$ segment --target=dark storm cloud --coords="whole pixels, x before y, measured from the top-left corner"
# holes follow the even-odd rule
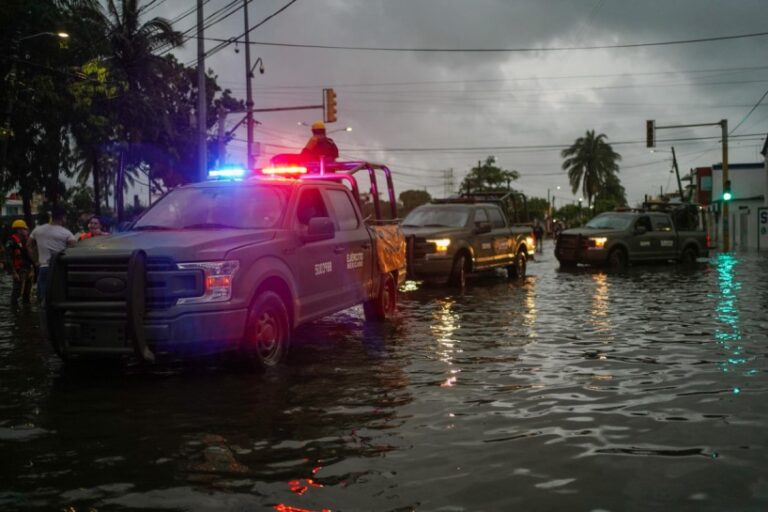
[[[344,152],[362,148],[469,147],[569,144],[589,128],[606,133],[614,142],[642,140],[645,119],[658,119],[660,124],[714,122],[727,117],[733,128],[768,87],[767,70],[703,72],[728,68],[764,66],[768,37],[683,45],[583,51],[514,53],[373,52],[254,46],[252,54],[263,58],[268,71],[254,80],[257,105],[266,107],[317,100],[321,87],[334,86],[339,94],[340,124],[354,126],[353,132],[336,136]],[[720,1],[682,0],[678,1],[544,0],[518,1],[484,0],[301,0],[251,34],[253,41],[342,46],[405,48],[551,48],[670,41],[764,31],[765,2],[756,0]],[[440,169],[455,168],[455,185],[469,168],[491,151],[418,153],[384,152],[365,155],[391,163],[404,180],[401,189],[428,186],[431,193],[441,194],[445,186]],[[495,150],[501,166],[518,169],[523,175],[518,185],[533,195],[545,196],[548,188],[565,181],[550,174],[561,166],[559,151],[521,151]],[[642,197],[651,182],[656,191],[668,181],[668,166],[662,157],[657,167],[632,168],[650,161],[647,149],[637,144],[615,148],[624,155],[622,178],[631,198]],[[315,119],[318,111],[287,115],[265,115],[261,141],[299,144],[306,135],[295,123]],[[227,48],[206,62],[239,97],[244,97],[242,54]],[[694,166],[720,161],[717,141],[679,146],[679,156]],[[242,17],[238,14],[208,30],[207,37],[235,37],[243,32]],[[285,5],[285,0],[253,2],[250,15],[253,24]],[[765,109],[760,108],[739,131],[766,132]],[[188,2],[169,0],[163,8],[169,17],[189,8]],[[754,160],[753,148],[732,155],[734,159]],[[690,136],[716,136],[715,129],[690,130]],[[184,62],[194,59],[194,41],[182,53]],[[210,13],[226,2],[213,0],[205,6]],[[679,137],[689,133],[659,133]]]

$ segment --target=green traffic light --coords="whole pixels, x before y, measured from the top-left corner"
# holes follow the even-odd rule
[[[730,191],[726,191],[723,195],[723,200],[725,201],[729,201],[732,199],[732,195]]]

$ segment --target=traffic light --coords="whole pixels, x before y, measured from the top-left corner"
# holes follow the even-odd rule
[[[336,94],[333,88],[324,89],[324,121],[328,123],[337,122],[337,105]]]
[[[732,199],[731,184],[730,180],[729,180],[724,183],[723,197],[723,201],[729,201]]]
[[[647,148],[651,148],[655,147],[655,120],[646,120],[646,134]]]

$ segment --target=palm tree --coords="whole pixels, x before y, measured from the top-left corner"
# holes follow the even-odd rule
[[[583,195],[587,197],[588,207],[591,207],[592,199],[619,169],[618,163],[621,159],[621,155],[612,150],[611,145],[606,142],[607,136],[602,133],[596,136],[594,130],[588,130],[584,136],[578,138],[570,148],[562,150],[561,155],[564,160],[561,168],[566,171],[574,194],[581,188]]]
[[[155,122],[157,113],[153,107],[152,95],[158,81],[162,79],[162,70],[168,61],[155,53],[160,49],[181,45],[183,41],[182,34],[173,30],[171,23],[163,18],[155,17],[143,23],[141,21],[142,9],[139,5],[139,0],[123,0],[118,3],[113,0],[107,0],[105,14],[99,9],[100,21],[106,43],[106,61],[115,79],[123,84],[122,91],[116,98],[117,119],[122,129],[121,137],[128,142],[122,162],[117,171],[119,175],[115,183],[115,203],[118,219],[122,219],[123,209],[123,188],[126,175],[125,169],[140,164],[141,158],[137,155],[133,155],[131,149],[133,144],[140,143],[148,126]]]

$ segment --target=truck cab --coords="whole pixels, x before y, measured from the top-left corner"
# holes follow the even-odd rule
[[[216,179],[175,188],[150,208],[126,232],[87,240],[53,257],[45,311],[48,335],[57,353],[65,359],[81,356],[133,355],[150,362],[159,354],[193,355],[238,350],[258,367],[272,366],[282,361],[289,349],[291,332],[299,325],[362,303],[367,320],[386,320],[395,313],[397,287],[405,280],[405,240],[396,222],[377,219],[367,223],[362,216],[355,173],[367,172],[375,189],[377,172],[384,175],[391,197],[395,197],[388,168],[364,162],[340,162],[319,172],[296,166],[268,168],[257,174]]]

